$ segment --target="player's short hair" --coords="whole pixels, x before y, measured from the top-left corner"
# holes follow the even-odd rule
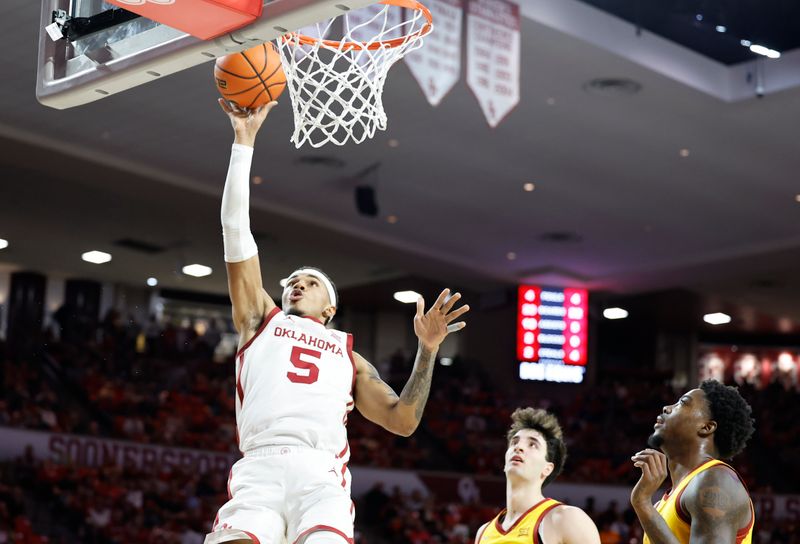
[[[722,459],[730,459],[743,451],[747,442],[754,432],[754,421],[751,416],[752,409],[745,399],[741,396],[737,388],[725,385],[715,380],[706,380],[700,384],[700,389],[704,392],[713,420],[718,424],[714,434],[714,443]]]
[[[562,471],[567,455],[566,446],[564,442],[562,430],[556,417],[545,410],[528,407],[529,408],[518,408],[511,414],[512,424],[507,433],[507,439],[509,443],[516,433],[524,429],[531,429],[537,431],[543,436],[547,446],[546,461],[554,463],[554,469],[543,482],[542,487],[544,487],[554,480]]]
[[[327,274],[321,269],[317,267],[304,265],[299,267],[298,266],[298,270],[306,269],[310,269],[315,271],[319,273],[325,277],[330,283],[333,288],[337,303],[337,308],[340,302],[340,299],[337,288],[335,284],[328,274]],[[325,326],[330,322],[332,318],[328,318],[325,322]]]

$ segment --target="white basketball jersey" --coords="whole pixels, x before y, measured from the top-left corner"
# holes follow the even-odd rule
[[[347,416],[354,406],[353,393],[356,371],[352,351],[352,335],[331,329],[312,318],[288,315],[276,307],[267,316],[254,337],[236,354],[236,415],[240,449],[244,452],[265,446],[284,445],[300,445],[333,452],[340,460],[349,456],[346,429]]]

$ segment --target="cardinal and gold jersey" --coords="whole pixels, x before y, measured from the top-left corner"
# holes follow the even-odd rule
[[[680,506],[681,495],[692,480],[700,473],[716,465],[722,465],[735,470],[723,462],[715,459],[707,462],[698,467],[681,480],[677,486],[656,503],[655,508],[666,522],[671,531],[682,544],[690,544],[691,522],[689,515]],[[755,516],[752,501],[750,501],[751,517],[749,524],[737,531],[736,544],[751,544]],[[651,543],[650,539],[645,535],[643,542],[647,544]]]
[[[546,515],[554,508],[562,504],[558,501],[545,498],[526,512],[507,530],[502,529],[502,521],[506,514],[506,510],[501,511],[483,530],[478,539],[478,544],[541,544],[538,533],[540,524]]]

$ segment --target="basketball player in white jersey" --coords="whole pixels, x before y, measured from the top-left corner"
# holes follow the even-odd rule
[[[229,500],[220,510],[205,544],[233,543],[248,544],[352,544],[354,511],[350,495],[346,425],[348,414],[355,406],[368,419],[399,435],[410,436],[419,424],[429,393],[436,351],[448,333],[462,329],[466,323],[456,320],[468,311],[468,306],[453,309],[461,295],[444,290],[427,313],[420,298],[413,325],[420,344],[411,377],[399,397],[381,378],[373,366],[352,349],[352,336],[326,327],[337,311],[338,299],[334,284],[321,270],[306,266],[289,274],[279,308],[263,288],[257,248],[249,227],[249,190],[250,166],[256,134],[274,103],[252,111],[238,110],[219,100],[234,127],[235,139],[223,195],[221,212],[225,256],[234,323],[241,338],[236,359],[236,415],[239,446],[245,456],[233,466],[228,483]]]

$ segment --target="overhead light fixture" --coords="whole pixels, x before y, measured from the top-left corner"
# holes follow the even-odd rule
[[[153,277],[149,277],[146,281],[147,285],[151,287],[154,287],[158,285],[158,281],[157,278]]]
[[[82,254],[82,260],[90,263],[97,264],[103,264],[111,261],[112,259],[111,254],[102,251],[92,250],[93,251],[86,252]]]
[[[412,303],[416,303],[421,296],[420,294],[414,291],[409,290],[407,291],[399,291],[394,293],[393,298],[399,302],[408,304]]]
[[[717,312],[704,315],[703,320],[707,323],[713,325],[720,325],[730,323],[732,319],[731,316],[721,312]]]
[[[720,33],[724,33],[728,30],[727,29],[724,25],[717,25],[716,27],[716,31]]]
[[[696,14],[695,18],[698,22],[703,21],[704,17],[702,14]]]
[[[441,357],[439,361],[442,366],[452,366],[453,362],[453,359],[448,357]]]
[[[392,224],[396,224],[398,221],[398,217],[395,215],[388,215],[386,219],[388,223]]]
[[[780,58],[781,53],[777,51],[758,44],[753,44],[749,46],[751,52],[774,59]]]
[[[685,158],[689,156],[690,156],[690,150],[685,148],[682,148],[679,153],[681,157]]]
[[[191,264],[183,267],[182,272],[187,275],[195,277],[204,277],[210,275],[212,272],[212,268],[204,265],[198,264]]]
[[[748,40],[744,40],[744,39],[740,41],[740,44],[745,47],[750,47],[752,44],[752,42]]]
[[[517,258],[517,254],[514,252],[508,252],[506,256],[508,260],[512,261],[516,259]]]
[[[526,183],[523,185],[523,189],[527,192],[531,192],[535,190],[535,184],[533,183]]]
[[[8,241],[4,239],[0,239],[0,250],[3,249],[7,248],[9,246],[9,242]]]
[[[252,180],[253,184],[258,185],[262,184],[263,182],[263,178],[260,176],[253,176]]]
[[[399,140],[395,139],[389,139],[388,142],[388,146],[392,148],[397,148],[399,145]]]
[[[800,194],[797,194],[795,197],[795,201],[799,203],[800,203]],[[6,245],[7,247],[7,243],[6,241]],[[5,242],[4,239],[3,242]]]
[[[629,314],[627,310],[617,307],[613,307],[611,308],[607,308],[603,310],[603,316],[607,319],[611,320],[615,320],[627,318]]]

